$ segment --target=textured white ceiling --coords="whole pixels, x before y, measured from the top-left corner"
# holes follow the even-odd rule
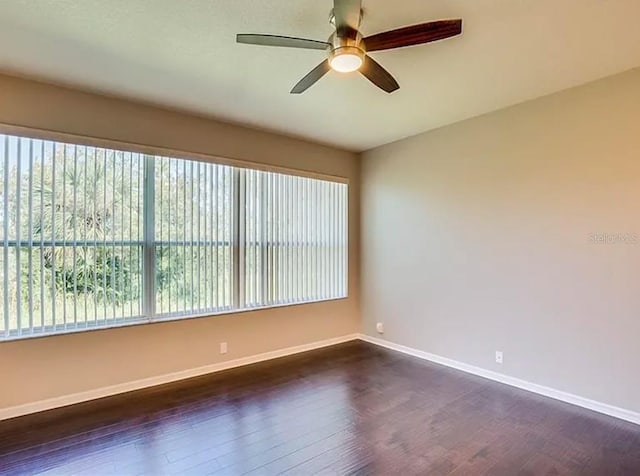
[[[0,5],[0,70],[91,90],[138,99],[323,142],[358,151],[616,73],[640,66],[640,0],[364,0],[365,17],[362,29],[365,35],[430,20],[461,17],[465,20],[463,36],[433,44],[373,54],[376,59],[394,74],[402,88],[390,96],[376,89],[363,76],[331,73],[302,96],[288,95],[292,86],[325,57],[320,51],[267,48],[235,44],[236,32],[283,34],[325,40],[332,31],[327,20],[332,0],[1,0]]]

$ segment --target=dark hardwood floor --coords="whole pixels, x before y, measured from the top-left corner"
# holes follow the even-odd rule
[[[39,474],[134,475],[138,474],[291,475],[331,474],[430,475],[640,475],[640,427],[622,421],[363,343],[355,342],[155,388],[11,420],[0,423],[0,475]]]

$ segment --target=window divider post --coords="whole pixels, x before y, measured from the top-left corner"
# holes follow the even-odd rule
[[[148,321],[153,321],[155,317],[155,206],[155,157],[150,155],[145,155],[143,193],[143,299],[143,313],[147,318]]]
[[[234,220],[233,227],[233,263],[232,267],[233,283],[233,301],[232,305],[234,309],[240,309],[244,308],[245,298],[245,270],[246,266],[245,257],[245,240],[246,218],[245,190],[246,178],[246,174],[244,169],[236,168],[233,171],[233,188],[232,192],[233,200],[232,208],[233,210],[232,215]]]

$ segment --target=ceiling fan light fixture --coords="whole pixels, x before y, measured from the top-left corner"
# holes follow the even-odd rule
[[[354,72],[360,69],[364,61],[364,53],[360,48],[354,47],[341,47],[330,52],[329,59],[329,64],[333,70],[342,73],[347,73]]]

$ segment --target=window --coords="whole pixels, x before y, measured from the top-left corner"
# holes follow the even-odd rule
[[[244,229],[244,262],[241,267],[245,272],[241,303],[247,308],[340,298],[346,296],[346,222],[346,185],[301,177],[254,170],[245,170],[240,182]]]
[[[234,309],[233,299],[234,207],[234,169],[228,166],[163,157],[151,158],[155,177],[154,222],[155,235],[152,240],[155,256],[153,261],[155,280],[155,314],[159,316],[200,315]]]
[[[347,187],[344,183],[218,164],[0,134],[0,310],[0,339],[8,339],[249,309],[341,298],[347,295]]]

